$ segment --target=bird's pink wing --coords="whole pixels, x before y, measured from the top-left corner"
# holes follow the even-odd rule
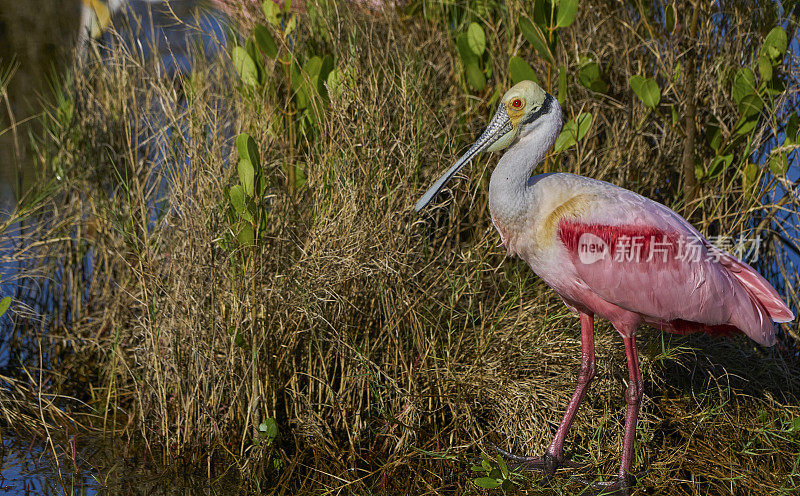
[[[768,283],[747,265],[712,247],[689,223],[665,206],[620,188],[614,198],[598,198],[588,214],[573,218],[566,217],[559,222],[558,236],[584,285],[607,302],[640,315],[647,321],[676,329],[684,322],[695,323],[705,326],[734,326],[762,344],[773,344],[774,330],[768,314],[759,300],[730,268],[735,267],[763,293],[764,285],[772,292],[770,303],[776,300],[791,315]]]

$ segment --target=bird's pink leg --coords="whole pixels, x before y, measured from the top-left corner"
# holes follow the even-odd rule
[[[596,367],[594,339],[593,315],[580,313],[582,358],[580,371],[577,382],[576,389],[568,405],[562,421],[557,430],[553,440],[548,448],[547,452],[557,460],[564,460],[563,447],[566,436],[573,422],[578,409],[585,396],[590,384],[596,373]]]
[[[577,467],[584,467],[582,465],[565,459],[563,449],[566,436],[573,422],[579,406],[585,396],[591,382],[595,375],[596,369],[594,342],[594,315],[580,312],[582,360],[576,388],[553,440],[543,456],[521,456],[510,453],[495,446],[496,450],[509,459],[525,464],[529,468],[541,469],[547,477],[551,477],[559,466]]]
[[[636,345],[635,336],[623,338],[625,345],[629,375],[629,385],[626,390],[625,397],[627,405],[622,454],[619,474],[620,480],[627,479],[632,476],[631,470],[634,454],[634,446],[635,440],[637,419],[643,394],[643,384],[639,367],[638,354]]]
[[[638,356],[635,337],[622,337],[625,344],[629,377],[629,384],[625,394],[627,404],[625,425],[620,468],[617,480],[612,482],[600,482],[592,483],[582,478],[576,478],[577,481],[588,485],[594,490],[587,493],[596,496],[626,496],[638,477],[631,472],[633,460],[637,418],[643,393],[643,384],[639,367]]]

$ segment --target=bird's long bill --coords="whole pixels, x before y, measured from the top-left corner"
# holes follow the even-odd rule
[[[465,154],[442,176],[431,186],[415,205],[415,211],[419,211],[427,205],[440,191],[451,178],[476,155],[488,148],[500,138],[512,129],[512,124],[506,111],[505,105],[501,103],[496,113],[481,136]]]

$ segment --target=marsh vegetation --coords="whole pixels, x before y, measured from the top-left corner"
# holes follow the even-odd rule
[[[566,133],[542,170],[570,171],[621,185],[673,207],[709,236],[760,238],[759,267],[796,311],[798,248],[797,157],[797,10],[783,10],[778,3],[724,2],[576,2],[572,19],[549,2],[419,1],[377,10],[340,2],[306,1],[301,10],[260,9],[235,17],[241,36],[214,61],[198,58],[190,73],[169,80],[123,45],[83,60],[64,78],[33,142],[43,178],[5,227],[17,247],[11,258],[25,267],[10,309],[14,328],[2,342],[11,359],[0,373],[0,419],[4,431],[42,439],[65,473],[73,469],[75,439],[104,438],[109,455],[92,462],[99,483],[111,491],[130,484],[123,461],[157,474],[199,473],[215,484],[255,493],[396,494],[482,493],[471,470],[490,440],[520,452],[542,453],[572,392],[580,355],[578,321],[521,261],[506,258],[488,216],[486,183],[496,156],[482,155],[434,206],[418,216],[411,210],[419,194],[472,142],[513,80],[534,77],[563,103]],[[800,385],[796,347],[797,323],[784,326],[778,346],[765,350],[744,338],[678,337],[644,329],[640,340],[645,388],[635,465],[648,468],[637,494],[792,494],[800,483]],[[593,464],[589,478],[615,473],[624,416],[625,355],[614,330],[601,323],[598,334],[598,375],[568,439],[573,458]],[[527,494],[575,494],[582,487],[563,476],[540,488],[534,474],[508,475]]]

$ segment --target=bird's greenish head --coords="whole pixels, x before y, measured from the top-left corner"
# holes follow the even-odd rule
[[[526,80],[519,83],[508,90],[501,99],[501,106],[504,107],[507,118],[511,125],[511,129],[500,137],[492,144],[487,149],[487,151],[497,151],[502,150],[510,146],[520,133],[522,125],[526,123],[527,119],[541,109],[544,104],[547,94],[541,87],[534,82]]]
[[[503,96],[496,112],[483,133],[473,145],[420,199],[415,206],[415,210],[419,211],[432,200],[450,179],[477,154],[483,151],[499,151],[511,146],[524,129],[530,129],[529,125],[551,110],[553,97],[532,81],[522,81],[511,88]]]

